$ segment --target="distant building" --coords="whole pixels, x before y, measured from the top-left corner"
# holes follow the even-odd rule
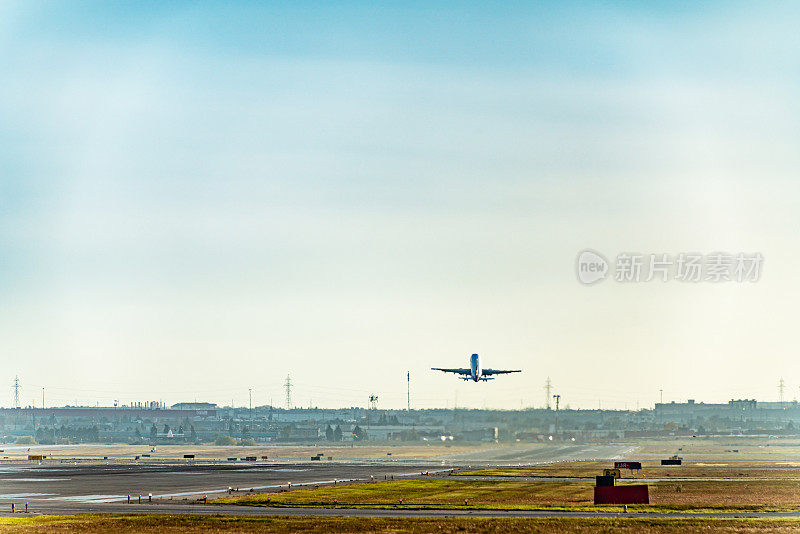
[[[171,406],[171,409],[176,410],[211,410],[217,408],[217,404],[213,403],[199,402],[181,402]]]

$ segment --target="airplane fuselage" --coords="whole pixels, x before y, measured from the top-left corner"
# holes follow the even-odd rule
[[[481,377],[482,371],[481,369],[480,358],[478,354],[472,354],[470,360],[470,379],[475,382],[479,382]]]

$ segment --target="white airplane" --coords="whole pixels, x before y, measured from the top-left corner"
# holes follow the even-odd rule
[[[457,374],[465,376],[458,376],[463,380],[471,380],[475,382],[491,380],[495,378],[488,375],[495,375],[521,372],[521,370],[505,370],[483,369],[481,367],[479,354],[472,354],[470,358],[470,368],[455,368],[451,369],[445,368],[430,368],[433,370],[437,370],[445,372]]]

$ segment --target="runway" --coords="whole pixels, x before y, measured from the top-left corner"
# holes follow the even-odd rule
[[[0,470],[0,507],[27,502],[34,503],[40,509],[47,509],[59,502],[70,502],[80,505],[127,502],[129,497],[137,502],[140,494],[145,500],[152,494],[155,500],[198,499],[205,495],[212,499],[227,494],[230,487],[236,495],[251,489],[258,491],[276,491],[318,485],[334,485],[342,483],[407,477],[443,469],[428,465],[334,464],[319,463],[275,464],[264,464],[250,465],[196,464],[154,465],[107,465],[3,466]]]
[[[96,464],[0,464],[0,513],[10,512],[12,502],[19,511],[29,502],[29,509],[40,513],[139,512],[172,513],[272,513],[271,509],[240,507],[202,506],[187,504],[206,496],[210,499],[226,495],[231,487],[235,495],[250,491],[277,491],[307,487],[366,481],[442,475],[457,467],[468,468],[494,464],[493,459],[465,455],[465,458],[451,457],[416,461],[314,462],[241,462],[236,464],[204,461],[192,462],[176,460],[156,463]],[[560,445],[535,449],[518,446],[499,449],[493,456],[502,456],[500,464],[508,465],[511,459],[536,458],[536,463],[561,460],[613,458],[626,451],[628,447],[616,446]],[[310,509],[297,509],[296,514],[308,514]],[[329,510],[321,509],[315,513],[328,514]],[[152,494],[153,503],[146,504]]]

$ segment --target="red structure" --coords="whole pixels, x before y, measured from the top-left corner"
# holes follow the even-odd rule
[[[622,485],[620,486],[598,486],[594,488],[594,504],[649,504],[649,494],[647,485]]]

